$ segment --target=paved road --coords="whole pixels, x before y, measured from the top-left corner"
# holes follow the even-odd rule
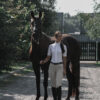
[[[25,71],[22,75],[22,73],[17,74],[19,73],[14,74],[14,76],[13,76],[8,79],[6,79],[2,81],[0,81],[1,85],[0,86],[0,100],[35,100],[35,95],[36,91],[35,80],[34,72],[30,72],[26,74]],[[100,67],[95,65],[94,63],[85,63],[81,62],[81,78],[80,95],[80,100],[100,100],[100,85],[99,87],[100,83]],[[65,99],[67,95],[68,87],[67,79],[65,77],[63,80],[62,96],[62,100],[66,100]],[[40,99],[41,100],[43,100],[43,84],[42,86],[43,80],[43,75],[41,75],[41,95],[42,95]],[[50,79],[49,81],[48,92],[49,96],[48,100],[52,100],[51,90],[50,83]],[[71,98],[71,100],[74,100],[74,98]]]

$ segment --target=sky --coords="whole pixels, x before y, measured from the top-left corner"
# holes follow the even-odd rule
[[[93,8],[95,3],[94,4],[93,0],[56,0],[56,11],[60,12],[69,13],[71,15],[76,15],[78,12],[91,13],[93,12]],[[100,3],[100,0],[98,0],[96,1]]]

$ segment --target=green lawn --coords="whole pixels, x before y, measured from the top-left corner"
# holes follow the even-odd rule
[[[31,64],[31,62],[25,61],[19,61],[14,63],[10,66],[11,70],[6,71],[8,70],[2,70],[1,74],[0,75],[9,74],[14,71],[23,69],[23,73],[24,71],[27,72],[32,71],[32,68],[27,68],[26,66],[32,65]]]
[[[100,61],[97,61],[96,64],[98,66],[100,66]]]

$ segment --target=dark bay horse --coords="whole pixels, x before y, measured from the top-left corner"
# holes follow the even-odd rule
[[[33,69],[35,73],[36,77],[36,79],[37,95],[36,100],[39,100],[40,94],[40,70],[41,68],[44,74],[44,83],[43,81],[44,89],[44,100],[47,100],[48,95],[47,91],[48,81],[48,72],[50,61],[42,65],[40,65],[40,60],[42,60],[46,58],[49,44],[53,43],[54,41],[54,37],[51,38],[45,34],[41,31],[41,18],[42,14],[40,11],[39,16],[40,17],[35,17],[33,12],[31,12],[31,18],[32,16],[31,25],[32,34],[31,37],[31,41],[32,45],[31,45],[29,53],[30,55],[30,59],[32,63]],[[79,93],[80,77],[80,57],[81,51],[78,41],[72,37],[66,34],[67,35],[63,35],[63,40],[62,38],[63,43],[67,46],[68,52],[67,61],[67,65],[66,67],[67,73],[66,75],[68,79],[68,96],[66,100],[70,100],[71,94],[72,96],[72,93],[73,89],[76,93],[76,95],[75,100],[79,100]],[[70,70],[70,62],[72,65],[72,73]]]

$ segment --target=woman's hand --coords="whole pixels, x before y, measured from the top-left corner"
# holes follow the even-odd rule
[[[40,64],[44,64],[44,60],[42,60],[41,59]]]
[[[40,64],[44,64],[48,62],[51,56],[47,56],[45,59],[40,61]]]

